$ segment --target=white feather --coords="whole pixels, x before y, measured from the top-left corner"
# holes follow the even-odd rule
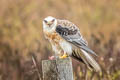
[[[70,55],[72,54],[72,45],[66,41],[64,40],[63,40],[59,42],[59,44],[64,51],[66,53]]]

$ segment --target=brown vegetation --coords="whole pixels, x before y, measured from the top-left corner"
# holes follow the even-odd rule
[[[103,74],[102,76],[97,75],[93,72],[87,71],[88,76],[87,80],[91,80],[93,78],[96,80],[120,80],[120,26],[120,0],[60,0],[56,1],[52,0],[1,0],[0,3],[0,80],[38,80],[38,76],[35,67],[31,65],[33,65],[30,54],[33,53],[37,56],[38,61],[40,61],[44,59],[48,59],[48,56],[53,54],[51,53],[53,53],[50,45],[44,37],[42,31],[42,21],[45,17],[50,15],[61,19],[67,19],[71,21],[76,24],[80,28],[81,32],[84,36],[88,42],[90,47],[99,55],[99,57],[95,59],[98,61],[102,68]],[[75,80],[84,80],[85,78],[86,70],[84,65],[80,63],[73,60],[73,61]]]

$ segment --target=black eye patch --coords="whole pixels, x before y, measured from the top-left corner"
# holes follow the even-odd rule
[[[54,19],[51,21],[54,22],[56,20]]]
[[[46,22],[48,21],[44,20],[45,23],[48,23]]]

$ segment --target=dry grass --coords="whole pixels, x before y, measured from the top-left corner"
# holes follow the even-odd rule
[[[1,0],[0,5],[0,80],[37,80],[38,78],[37,73],[31,65],[33,65],[32,62],[31,58],[30,53],[34,53],[37,57],[38,60],[40,61],[44,59],[48,59],[48,56],[51,55],[52,52],[50,44],[49,45],[46,39],[45,41],[42,31],[42,21],[45,17],[50,15],[61,19],[67,19],[75,23],[80,28],[81,32],[89,43],[89,45],[99,56],[97,59],[101,66],[103,71],[103,75],[102,76],[96,75],[96,73],[88,71],[88,80],[94,79],[95,80],[120,80],[120,48],[120,1],[118,0],[100,0],[102,1],[94,0],[61,0],[57,1],[51,0]],[[74,71],[75,79],[78,80],[84,80],[85,78],[85,70],[84,65],[73,60]]]

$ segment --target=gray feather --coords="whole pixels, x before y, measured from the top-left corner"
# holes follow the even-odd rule
[[[96,56],[98,55],[95,53],[95,52],[88,48],[88,44],[87,41],[84,40],[79,31],[79,30],[74,29],[76,30],[71,30],[66,27],[62,27],[61,25],[58,25],[56,29],[56,33],[57,31],[60,35],[62,37],[67,41],[80,48],[81,48],[87,52],[92,54]],[[77,32],[76,33],[76,31],[77,31]],[[71,34],[70,35],[70,33],[71,33]]]
[[[91,68],[93,68],[97,71],[101,71],[101,69],[99,65],[93,58],[90,54],[89,56],[89,52],[91,54],[93,54],[97,56],[94,51],[93,51],[89,48],[88,47],[87,41],[84,40],[80,33],[79,29],[77,28],[73,29],[75,30],[72,29],[72,30],[65,26],[64,27],[60,25],[59,24],[56,28],[56,32],[64,39],[70,43],[76,46],[77,48],[78,46],[79,52],[77,49],[77,52],[72,53],[72,56],[77,59],[85,63],[88,67],[91,66],[93,67]],[[80,52],[81,49],[82,52]],[[77,26],[73,26],[75,27]]]
[[[94,58],[85,51],[81,49],[81,50],[83,53],[84,59],[85,57],[84,61],[87,61],[85,62],[91,65],[89,66],[92,66],[96,72],[101,72],[101,69],[99,65],[95,60],[96,59],[92,59]]]
[[[71,56],[72,57],[81,62],[82,62],[87,65],[87,66],[90,70],[94,70],[93,69],[97,72],[101,72],[101,69],[99,65],[94,59],[94,58],[85,51],[81,49],[77,49],[73,50],[73,52]]]

